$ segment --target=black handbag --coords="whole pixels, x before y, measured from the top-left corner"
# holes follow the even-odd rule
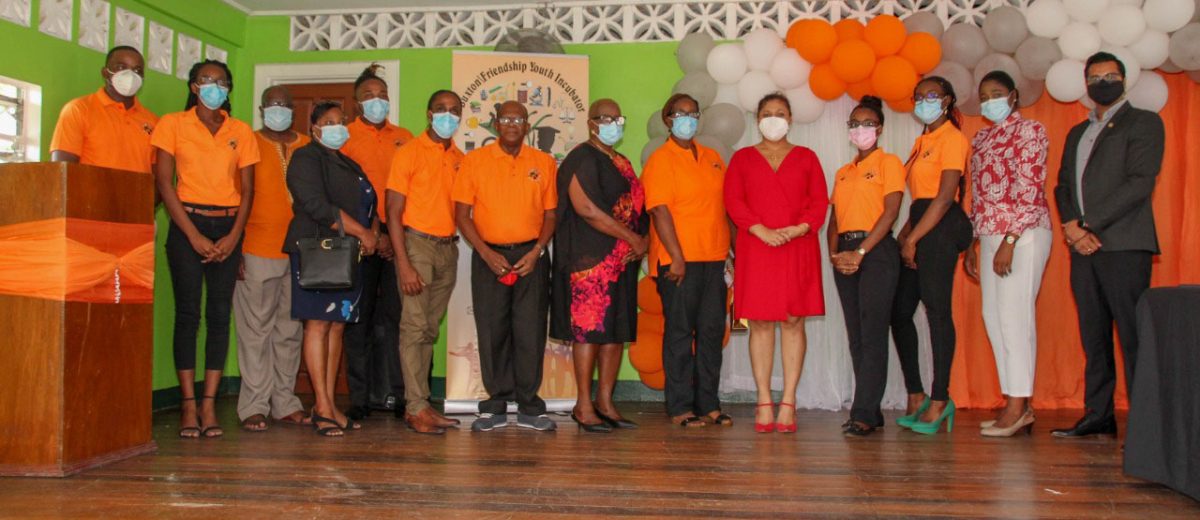
[[[338,224],[338,236],[326,238],[304,238],[296,240],[299,251],[299,287],[308,290],[347,290],[357,285],[361,258],[360,240],[355,237],[346,236],[339,211],[337,218]]]

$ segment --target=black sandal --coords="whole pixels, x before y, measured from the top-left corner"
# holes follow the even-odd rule
[[[215,438],[223,436],[223,430],[219,424],[207,427],[202,427],[200,430],[200,437],[205,438]],[[202,399],[211,399],[215,401],[216,397],[215,395],[213,396],[202,396]],[[216,432],[210,436],[209,432]]]
[[[261,414],[255,414],[241,421],[241,429],[248,432],[255,433],[259,433],[266,432],[269,428],[268,421],[265,415]]]
[[[341,437],[344,433],[343,428],[341,428],[335,420],[317,415],[315,411],[310,414],[312,423],[318,435],[324,437]],[[320,425],[321,423],[334,425],[322,428]]]
[[[201,428],[192,426],[181,427],[178,432],[179,438],[190,439],[198,439],[202,434]],[[181,398],[181,406],[183,401],[196,401],[195,397],[190,398]],[[195,431],[195,436],[190,434]],[[199,422],[199,418],[197,416],[197,422]]]
[[[728,415],[723,413],[719,413],[715,418],[708,415],[704,416],[710,423],[715,425],[728,427],[733,425],[733,421],[732,417]]]
[[[684,428],[702,427],[706,425],[706,421],[702,418],[698,416],[691,416],[682,420],[678,425]]]
[[[844,435],[851,436],[864,437],[876,431],[877,428],[873,426],[867,426],[862,423],[855,421],[849,421],[843,429]]]

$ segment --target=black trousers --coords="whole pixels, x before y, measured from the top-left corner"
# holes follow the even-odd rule
[[[1138,334],[1136,324],[1136,305],[1143,292],[1149,288],[1153,255],[1146,251],[1117,251],[1109,252],[1101,250],[1088,257],[1072,252],[1070,281],[1077,308],[1079,327],[1086,360],[1085,379],[1085,405],[1089,413],[1106,419],[1113,416],[1113,395],[1116,383],[1113,332],[1114,321],[1123,353],[1126,388],[1132,390],[1138,349]]]
[[[399,355],[399,324],[401,305],[393,263],[375,255],[363,258],[362,282],[364,286],[360,307],[360,319],[358,323],[347,324],[343,335],[347,366],[347,380],[351,406],[382,408],[389,394],[393,395],[398,403],[403,400],[404,386]]]
[[[852,420],[876,427],[884,425],[881,403],[886,388],[888,364],[888,334],[892,307],[900,270],[898,245],[890,234],[881,241],[862,259],[858,271],[850,275],[834,273],[834,279],[844,313],[855,380],[855,392],[850,414]],[[859,248],[864,238],[850,240],[839,240],[837,251],[852,251]]]
[[[540,415],[546,412],[545,401],[537,395],[542,382],[544,356],[546,347],[550,281],[550,261],[546,255],[539,258],[532,272],[511,286],[504,285],[478,254],[472,254],[471,279],[473,313],[477,329],[482,382],[490,397],[479,404],[479,413],[505,414],[508,402],[515,401],[521,414]],[[495,249],[513,265],[535,247],[531,242],[511,249]]]
[[[678,285],[664,277],[670,266],[660,266],[656,280],[657,290],[662,301],[664,317],[663,356],[665,375],[665,397],[668,414],[673,417],[691,412],[697,415],[704,415],[720,409],[718,392],[723,355],[723,340],[725,329],[727,290],[724,277],[725,261],[708,262],[687,262],[682,284]]]
[[[915,260],[918,270],[901,267],[893,308],[891,327],[908,393],[922,393],[918,354],[918,338],[913,316],[919,303],[924,303],[931,338],[934,375],[932,384],[931,399],[941,401],[948,400],[949,378],[956,345],[956,333],[952,316],[952,296],[954,276],[960,254],[970,243],[972,236],[971,225],[961,207],[955,203],[932,230],[918,243]],[[917,199],[911,204],[910,221],[915,225],[927,209],[932,199]]]
[[[231,255],[221,262],[203,263],[203,257],[194,250],[186,235],[175,223],[170,223],[165,247],[175,300],[175,325],[173,343],[173,355],[176,370],[194,370],[196,366],[196,345],[201,314],[201,301],[204,296],[205,306],[204,316],[206,325],[205,370],[223,370],[230,341],[230,325],[233,295],[242,255],[240,240]],[[209,217],[189,213],[188,217],[203,236],[215,242],[230,233],[237,217]]]

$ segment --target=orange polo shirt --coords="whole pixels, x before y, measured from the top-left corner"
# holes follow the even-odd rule
[[[399,148],[392,161],[386,189],[404,195],[406,199],[402,222],[404,226],[427,234],[446,237],[455,233],[454,203],[451,199],[451,194],[457,174],[464,156],[463,152],[452,142],[449,148],[444,147],[422,132],[419,136]]]
[[[267,138],[259,132],[255,133],[262,160],[256,165],[254,183],[254,199],[244,232],[243,252],[264,258],[285,259],[288,255],[282,252],[283,243],[292,217],[292,200],[286,184],[287,165],[294,151],[310,142],[310,137],[298,134],[294,141],[284,144]]]
[[[353,160],[361,167],[377,193],[377,212],[381,222],[386,222],[385,192],[383,188],[387,186],[392,160],[398,148],[413,139],[413,134],[408,130],[388,122],[380,129],[364,122],[361,116],[347,125],[350,137],[340,151]]]
[[[697,151],[696,155],[669,139],[647,160],[641,179],[646,193],[646,209],[665,205],[671,214],[678,240],[686,262],[722,261],[727,258],[730,247],[730,236],[723,196],[725,165],[717,151],[692,142]],[[657,234],[657,230],[651,229],[648,259],[652,276],[657,276],[657,266],[671,264],[672,260]]]
[[[961,131],[950,123],[946,122],[936,130],[922,134],[915,142],[908,166],[908,181],[913,199],[928,199],[935,198],[939,190],[942,172],[946,170],[959,170],[966,174],[966,166],[970,151],[970,142]]]
[[[239,169],[257,164],[261,158],[256,136],[248,124],[231,117],[223,111],[225,118],[217,132],[213,134],[197,117],[196,108],[187,111],[168,114],[161,119],[151,138],[152,145],[174,156],[176,164],[177,193],[180,200],[187,203],[226,207],[239,206],[241,201]]]
[[[905,174],[903,164],[897,156],[885,152],[881,149],[877,149],[861,161],[848,163],[837,171],[831,200],[835,210],[835,216],[839,233],[855,231],[871,231],[884,211],[884,199],[888,194],[905,191]]]
[[[497,141],[465,155],[452,189],[452,200],[473,206],[473,219],[478,232],[485,242],[496,244],[515,244],[537,239],[543,224],[545,211],[555,209],[557,205],[556,175],[557,164],[551,156],[537,149],[523,145],[516,157],[504,153]]]
[[[151,173],[154,155],[151,145],[151,135],[158,122],[158,117],[146,108],[135,98],[131,107],[127,109],[123,104],[114,100],[101,88],[96,92],[70,101],[62,109],[50,146],[51,151],[58,150],[70,153],[79,157],[82,164],[146,173]]]

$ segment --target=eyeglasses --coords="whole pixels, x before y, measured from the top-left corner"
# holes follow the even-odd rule
[[[290,102],[282,101],[273,101],[267,103],[262,106],[265,108],[274,107],[278,107],[293,108],[293,106]]]
[[[847,122],[847,126],[849,129],[853,129],[861,127],[872,128],[876,128],[882,125],[879,122],[871,120],[863,121],[851,120]]]
[[[619,126],[624,126],[626,122],[626,118],[623,116],[617,116],[602,115],[591,118],[593,120],[597,121],[603,124],[610,124],[615,123]]]
[[[230,82],[226,79],[217,79],[207,76],[202,76],[198,78],[197,83],[198,85],[215,84],[222,87],[229,88]]]
[[[124,64],[118,64],[114,67],[107,70],[112,74],[115,74],[122,71],[127,70],[131,70],[139,75],[144,76],[144,67],[128,67]]]
[[[936,91],[931,91],[922,96],[919,94],[914,94],[913,99],[914,102],[920,102],[924,100],[933,101],[938,100],[944,96]]]
[[[503,125],[521,125],[526,122],[526,118],[522,117],[500,117],[497,119],[497,123]]]
[[[697,119],[701,116],[701,112],[698,111],[692,112],[675,111],[668,115],[673,118],[686,117],[698,118]]]
[[[1122,75],[1118,73],[1111,73],[1101,76],[1087,76],[1086,81],[1087,85],[1092,85],[1102,82],[1100,81],[1111,82],[1119,82],[1124,79]]]

